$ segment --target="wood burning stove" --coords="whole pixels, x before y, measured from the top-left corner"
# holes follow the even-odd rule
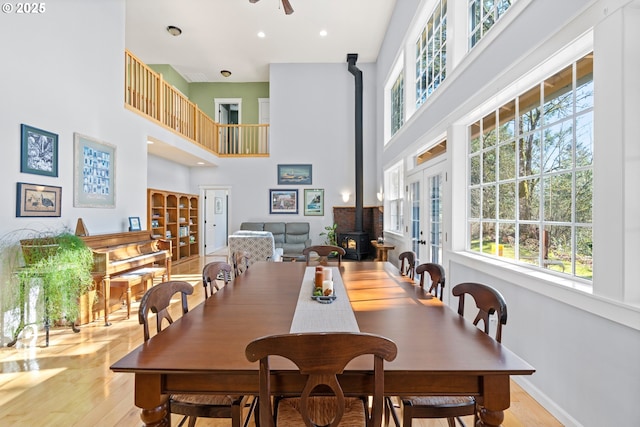
[[[344,233],[339,235],[339,244],[345,249],[346,253],[342,258],[354,259],[359,261],[369,253],[370,245],[369,234],[366,232],[357,232],[356,231]]]

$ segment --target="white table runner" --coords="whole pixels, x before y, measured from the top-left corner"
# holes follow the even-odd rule
[[[315,332],[360,332],[359,328],[338,268],[334,267],[324,267],[332,269],[333,285],[336,298],[331,304],[320,303],[311,298],[314,290],[313,282],[315,275],[315,267],[307,267],[303,279],[296,308],[290,329],[290,333]]]

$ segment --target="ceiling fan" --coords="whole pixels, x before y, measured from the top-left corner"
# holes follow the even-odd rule
[[[285,14],[289,15],[293,13],[294,11],[289,2],[289,0],[281,0],[285,13]],[[256,3],[260,0],[249,0],[250,3]]]

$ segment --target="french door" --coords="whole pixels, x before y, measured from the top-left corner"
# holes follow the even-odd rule
[[[443,232],[442,234],[443,202],[442,197],[443,193],[444,173],[441,166],[436,165],[407,177],[408,198],[410,213],[410,226],[411,248],[416,254],[419,264],[428,262],[442,264]]]

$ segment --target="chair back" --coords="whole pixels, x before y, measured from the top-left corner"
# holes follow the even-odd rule
[[[405,275],[413,279],[414,279],[416,256],[415,252],[411,251],[407,251],[400,253],[399,258],[401,263],[400,268],[400,274],[404,276]]]
[[[326,265],[328,256],[333,253],[337,253],[338,265],[341,265],[341,259],[346,253],[345,249],[339,246],[329,245],[316,245],[304,248],[302,252],[305,256],[307,265],[309,265],[310,259],[310,254],[315,253],[321,257],[319,263],[322,265]]]
[[[335,405],[330,427],[338,426],[345,411],[345,397],[337,377],[353,358],[363,355],[373,355],[374,378],[373,389],[368,395],[373,396],[373,405],[366,426],[381,427],[384,400],[384,381],[383,362],[395,360],[397,348],[394,342],[381,336],[363,333],[302,333],[275,335],[256,339],[247,345],[245,352],[247,359],[252,362],[260,361],[259,386],[259,402],[260,426],[271,427],[275,425],[271,400],[269,356],[280,356],[290,360],[297,366],[301,374],[307,376],[305,385],[300,398],[300,413],[305,425],[310,427],[314,425],[309,409],[314,389],[319,388],[322,395],[327,395],[328,389],[334,397]]]
[[[202,273],[203,285],[205,293],[205,299],[212,295],[214,286],[218,290],[222,289],[218,285],[216,279],[222,274],[224,283],[225,285],[229,283],[231,276],[232,267],[227,263],[220,261],[214,261],[205,265]]]
[[[183,281],[166,281],[158,284],[149,289],[143,296],[140,303],[139,314],[139,323],[143,325],[144,333],[144,341],[147,341],[150,337],[148,314],[150,311],[156,314],[156,334],[162,330],[162,323],[165,319],[170,325],[173,321],[168,310],[171,302],[171,298],[177,293],[181,293],[182,312],[184,316],[188,311],[187,295],[193,294],[193,287],[190,283]]]
[[[415,273],[420,275],[420,286],[424,289],[424,281],[425,273],[429,274],[431,281],[431,285],[428,292],[433,294],[442,301],[445,284],[445,273],[444,269],[440,264],[434,263],[425,263],[416,267]]]
[[[249,252],[243,251],[233,252],[232,255],[234,277],[238,277],[246,271],[248,270],[250,263],[250,256]]]
[[[472,296],[479,311],[472,324],[477,325],[481,319],[484,324],[484,332],[489,335],[489,316],[495,313],[498,320],[496,329],[495,338],[498,342],[501,342],[502,330],[502,326],[507,324],[507,305],[502,295],[497,290],[490,286],[478,283],[468,282],[456,285],[452,290],[453,295],[459,297],[458,314],[464,317],[464,309],[465,295],[468,294]]]

